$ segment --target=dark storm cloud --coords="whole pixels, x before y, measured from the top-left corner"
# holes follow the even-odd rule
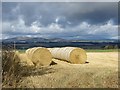
[[[109,20],[112,19],[114,20],[114,23],[118,23],[116,22],[117,16],[117,10],[118,6],[117,8],[117,3],[104,3],[106,2],[102,3],[96,3],[98,2],[94,3],[87,3],[87,4],[85,3],[84,2],[82,7],[83,11],[80,11],[81,9],[78,8],[77,11],[79,11],[75,13],[67,16],[70,18],[68,19],[79,22],[80,21],[86,21],[92,24],[97,24],[104,23]],[[85,9],[85,13],[84,11]]]
[[[16,19],[19,15],[23,15],[25,20],[26,24],[29,25],[34,21],[38,19],[41,15],[42,17],[43,18],[39,19],[40,21],[43,25],[47,25],[53,22],[57,16],[63,16],[69,21],[74,23],[71,24],[75,25],[78,24],[83,21],[86,21],[92,24],[97,24],[104,23],[109,20],[112,19],[113,19],[114,23],[118,23],[116,22],[117,18],[117,1],[116,3],[110,2],[112,3],[108,2],[104,3],[100,2],[92,3],[83,3],[79,2],[75,3],[54,3],[50,2],[46,3],[41,2],[37,3],[31,3],[25,2],[27,3],[3,3],[3,20],[11,20],[9,21]],[[16,11],[14,10],[15,8],[16,10]]]
[[[118,9],[117,2],[92,2],[77,2],[73,3],[68,2],[64,3],[60,2],[59,3],[51,2],[27,2],[17,3],[3,2],[2,6],[3,26],[3,33],[4,35],[8,34],[8,36],[15,35],[17,36],[22,35],[39,35],[48,37],[52,37],[75,38],[100,38],[98,39],[107,38],[111,38],[116,37],[116,26],[118,18]]]
[[[3,2],[5,3],[2,3],[2,17],[3,21],[7,21],[5,20],[9,21],[16,20],[18,16],[18,13],[13,13],[12,11],[17,5],[17,3],[10,3],[9,1],[9,5],[7,2]]]
[[[118,4],[118,23],[120,26],[120,1]]]

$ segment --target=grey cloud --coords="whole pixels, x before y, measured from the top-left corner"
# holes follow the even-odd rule
[[[101,38],[107,39],[112,38],[117,36],[117,25],[113,25],[112,20],[109,20],[106,24],[102,25],[95,25],[89,24],[86,22],[84,22],[78,25],[72,27],[68,27],[64,28],[60,26],[62,25],[55,23],[53,23],[46,27],[44,26],[37,26],[40,24],[36,22],[34,23],[30,26],[26,26],[24,22],[26,22],[21,18],[19,19],[18,20],[18,21],[10,23],[8,22],[9,23],[4,23],[3,26],[3,34],[8,34],[8,36],[12,35],[15,36],[20,35],[27,36],[25,35],[37,36],[35,35],[39,36],[50,37],[50,38],[55,37],[61,38],[60,37],[64,38],[68,38],[68,39],[72,37],[73,38],[75,39],[80,38],[80,39],[85,38],[91,39],[98,38],[100,39]]]
[[[117,6],[117,2],[105,2],[87,3],[89,2],[84,3],[80,2],[74,3],[61,3],[56,3],[46,2],[48,3],[43,2],[33,3],[35,2],[29,3],[31,2],[14,3],[4,2],[2,6],[3,8],[2,12],[3,16],[3,23],[5,23],[7,22],[7,25],[4,25],[3,26],[3,34],[6,35],[8,34],[9,36],[14,35],[12,36],[27,35],[33,35],[50,37],[54,37],[73,38],[111,38],[116,36],[116,27],[113,27],[117,24],[118,14],[118,10],[117,12],[118,7]],[[110,23],[110,26],[106,26],[105,29],[100,27],[107,25],[107,22],[111,20],[113,21],[111,25]],[[92,27],[88,27],[85,25],[81,26],[83,22],[86,22],[88,26],[89,25]],[[33,25],[34,22],[39,22],[39,24],[37,24]],[[22,19],[22,22],[19,21],[19,18]],[[12,26],[13,24],[15,30],[13,30]],[[111,27],[113,29],[111,29],[107,27]],[[107,31],[108,29],[112,31]],[[97,28],[101,28],[102,29],[97,29]],[[8,24],[10,25],[8,26],[7,26]],[[94,31],[94,34],[91,34],[93,33]],[[92,33],[90,34],[91,31]],[[35,31],[36,29],[36,33]]]
[[[116,24],[117,16],[117,3],[109,2],[103,2],[90,3],[92,2],[86,3],[79,2],[71,3],[58,3],[46,2],[48,3],[41,2],[35,3],[26,2],[22,3],[3,3],[3,19],[8,20],[8,19],[12,20],[16,19],[18,16],[19,15],[23,15],[27,26],[28,25],[29,25],[34,21],[40,16],[42,16],[41,20],[40,21],[43,25],[47,25],[55,21],[53,20],[58,16],[62,16],[66,17],[66,20],[73,22],[73,26],[74,25],[78,24],[83,21],[87,21],[94,24],[104,23],[112,18],[115,22]],[[14,13],[10,11],[17,7],[18,4],[20,7],[20,9],[16,11],[18,13]],[[9,14],[9,15],[6,14],[10,13]]]

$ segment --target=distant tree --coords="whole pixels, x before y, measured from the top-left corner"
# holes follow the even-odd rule
[[[103,48],[106,49],[114,49],[114,46],[112,45],[107,45]]]
[[[115,44],[114,49],[118,49],[118,45],[116,45]]]

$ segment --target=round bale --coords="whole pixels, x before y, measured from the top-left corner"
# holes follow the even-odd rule
[[[53,57],[58,59],[65,60],[73,64],[84,64],[86,62],[87,58],[86,51],[84,49],[75,47],[64,47],[60,48],[48,48],[48,49],[51,53]]]
[[[25,64],[24,65],[33,67],[35,65],[33,63],[24,52],[23,54],[19,54],[19,57],[21,64]]]
[[[52,61],[52,56],[50,52],[47,48],[41,47],[33,47],[35,48],[31,48],[27,50],[26,49],[26,53],[27,55],[36,66],[46,66],[50,65],[50,64]]]

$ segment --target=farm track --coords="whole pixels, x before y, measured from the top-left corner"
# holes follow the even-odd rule
[[[118,52],[101,52],[103,53],[97,52],[91,52],[87,53],[88,58],[86,64],[71,64],[64,61],[56,60],[58,59],[53,59],[53,65],[41,68],[35,69],[37,70],[30,71],[26,71],[26,74],[23,75],[20,82],[19,82],[17,87],[21,87],[26,88],[24,87],[31,88],[109,88],[118,88]]]

